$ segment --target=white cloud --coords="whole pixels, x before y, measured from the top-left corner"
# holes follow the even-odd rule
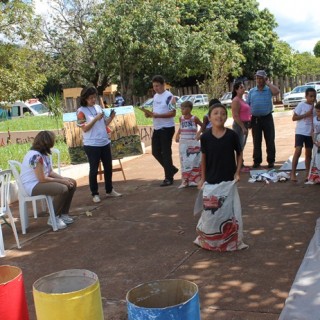
[[[320,39],[320,20],[318,17],[318,13],[320,8],[320,4],[319,0],[294,1],[290,0],[258,0],[260,9],[266,8],[274,15],[278,25],[276,29],[280,39],[289,43],[292,48],[301,52],[307,51],[312,52],[315,45]]]

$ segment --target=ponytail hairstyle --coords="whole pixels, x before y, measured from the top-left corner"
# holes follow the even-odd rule
[[[238,90],[241,85],[245,85],[241,82],[236,82],[233,87],[232,93],[232,97],[231,100],[235,99],[234,98],[237,94],[236,90]]]

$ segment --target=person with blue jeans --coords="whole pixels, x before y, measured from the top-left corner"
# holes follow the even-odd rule
[[[251,122],[253,141],[253,168],[259,168],[262,162],[262,136],[263,134],[266,144],[268,168],[273,168],[274,166],[276,152],[275,143],[275,128],[272,114],[273,108],[272,97],[279,94],[279,89],[268,80],[266,70],[258,70],[256,73],[256,81],[257,85],[249,91],[247,102],[250,106],[252,115]]]
[[[173,165],[172,156],[172,141],[175,131],[175,124],[174,119],[176,112],[174,105],[175,99],[171,92],[167,91],[165,88],[165,82],[163,77],[159,75],[153,77],[152,82],[155,93],[153,101],[153,111],[151,112],[145,113],[146,117],[152,117],[154,129],[152,137],[152,154],[164,169],[165,178],[160,185],[161,187],[173,185],[173,177],[179,170]]]
[[[111,112],[109,118],[106,118],[101,107],[95,104],[97,97],[97,90],[93,87],[89,87],[82,90],[80,98],[80,107],[77,111],[77,122],[83,133],[83,138],[84,150],[87,156],[89,163],[89,184],[91,193],[93,198],[93,202],[100,202],[101,200],[99,196],[97,177],[100,160],[102,162],[104,170],[105,189],[107,197],[120,197],[122,195],[114,190],[112,183],[112,158],[110,142],[107,131],[107,126],[115,118],[115,112]]]

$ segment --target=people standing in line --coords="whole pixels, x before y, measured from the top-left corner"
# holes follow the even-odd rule
[[[200,144],[197,138],[198,126],[202,127],[202,123],[199,118],[191,114],[193,107],[192,101],[184,101],[181,105],[181,110],[182,116],[179,118],[180,126],[175,139],[178,144],[179,142],[179,151],[181,166],[182,184],[177,188],[184,188],[190,186],[196,186],[200,179],[201,172],[200,171],[200,161],[201,157],[200,148]]]
[[[198,236],[194,242],[198,245],[205,249],[216,251],[228,251],[239,250],[248,248],[248,246],[242,242],[242,226],[241,205],[237,189],[235,183],[240,180],[240,171],[242,163],[242,151],[238,135],[232,130],[224,126],[227,119],[227,108],[221,104],[214,104],[209,111],[209,117],[212,124],[212,128],[204,132],[201,137],[201,149],[202,153],[201,166],[201,179],[198,185],[198,189],[203,189],[203,209],[202,214],[197,226],[197,230]]]
[[[172,93],[165,89],[165,79],[160,75],[155,75],[152,80],[153,89],[155,93],[153,100],[153,108],[152,112],[145,113],[145,116],[153,118],[153,126],[154,128],[152,138],[152,154],[164,169],[165,180],[159,185],[163,187],[172,185],[174,180],[174,176],[179,170],[173,165],[172,154],[172,141],[175,131],[175,125],[174,118],[176,114],[175,105],[175,99]]]
[[[238,82],[234,84],[232,94],[232,101],[231,106],[233,119],[234,121],[232,127],[234,131],[238,134],[240,140],[240,144],[243,152],[246,144],[249,129],[251,126],[251,110],[249,105],[243,100],[243,96],[245,92],[245,88],[243,82]],[[248,171],[249,168],[246,168],[243,162],[241,170],[244,171]]]
[[[122,195],[114,190],[112,182],[112,161],[111,146],[107,130],[107,127],[115,117],[115,112],[112,110],[108,119],[103,112],[102,108],[96,104],[97,94],[96,88],[92,87],[87,87],[82,90],[80,98],[80,107],[77,111],[77,120],[78,126],[82,129],[83,137],[84,150],[87,156],[89,163],[89,184],[91,193],[93,198],[93,202],[97,203],[101,201],[98,190],[97,175],[100,161],[102,162],[104,170],[104,174],[106,197],[120,197]]]
[[[257,85],[249,91],[247,102],[250,106],[252,115],[251,121],[253,141],[253,168],[259,168],[262,162],[262,136],[263,134],[266,144],[266,148],[268,167],[269,169],[274,167],[276,153],[275,142],[275,131],[274,122],[272,114],[273,110],[273,106],[272,97],[279,94],[279,89],[270,82],[265,71],[259,69],[256,73],[256,81]]]
[[[202,133],[206,131],[204,130],[211,128],[212,126],[212,125],[209,119],[209,113],[208,113],[203,116],[203,118],[201,132]],[[220,104],[220,100],[214,98],[209,101],[209,110],[211,106],[215,104]]]
[[[316,102],[318,103],[315,106],[315,114],[313,118],[313,135],[312,133],[313,143],[312,158],[310,167],[310,172],[308,177],[308,181],[310,182],[319,184],[320,182],[320,102]]]
[[[312,136],[313,124],[313,111],[314,103],[316,99],[316,90],[313,88],[307,88],[305,94],[306,100],[299,103],[294,110],[292,118],[293,121],[297,121],[296,123],[295,136],[295,150],[292,161],[291,181],[297,182],[296,174],[296,170],[299,158],[300,158],[303,146],[305,147],[305,156],[306,178],[306,182],[309,174],[313,144]]]
[[[51,131],[41,131],[36,135],[31,148],[24,157],[21,167],[21,180],[26,192],[29,196],[46,195],[53,197],[53,203],[56,219],[57,229],[65,229],[69,223],[70,224],[74,222],[73,218],[69,216],[69,212],[72,200],[77,187],[77,183],[74,179],[61,176],[53,171],[50,159],[51,151],[55,143],[55,134]],[[52,222],[49,216],[48,225],[52,226]]]
[[[115,95],[115,100],[114,105],[115,107],[119,107],[124,106],[125,101],[121,94],[122,93],[117,92]]]

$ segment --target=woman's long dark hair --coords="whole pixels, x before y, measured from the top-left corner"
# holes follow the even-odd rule
[[[55,141],[55,136],[54,132],[50,131],[40,131],[36,136],[33,142],[31,149],[39,152],[42,154],[47,155],[51,154],[51,149],[54,145]]]
[[[86,87],[82,89],[80,97],[80,105],[83,106],[87,106],[87,101],[88,97],[94,94],[98,95],[97,94],[97,89],[94,87]]]
[[[241,82],[236,82],[233,87],[232,95],[232,99],[231,97],[232,101],[237,94],[236,89],[237,91],[242,84],[243,86],[243,83]]]

